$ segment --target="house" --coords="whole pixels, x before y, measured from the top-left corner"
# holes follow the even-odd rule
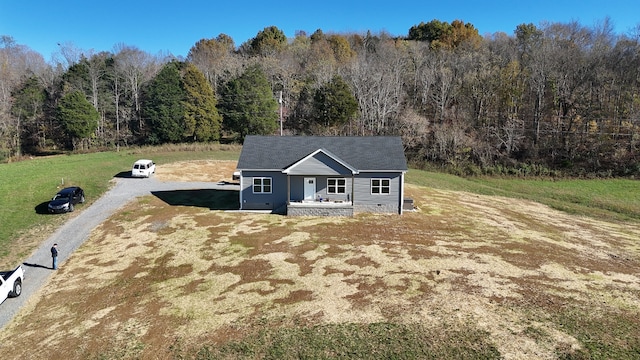
[[[359,212],[371,212],[403,214],[404,181],[407,165],[400,137],[378,136],[370,137],[298,136],[246,136],[237,166],[240,183],[240,210],[263,210],[295,216],[312,215],[350,216]]]

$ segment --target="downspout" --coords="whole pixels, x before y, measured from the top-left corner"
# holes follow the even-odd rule
[[[401,215],[403,214],[404,200],[404,181],[405,171],[401,172],[400,181],[400,190],[399,209],[399,214]]]
[[[355,211],[354,191],[355,187],[355,175],[352,171],[352,180],[351,193],[351,197],[352,207],[354,210]]]
[[[239,209],[242,210],[243,210],[243,180],[244,178],[242,174],[242,171],[240,171],[240,183],[239,200],[240,204],[239,205]]]
[[[288,207],[290,204],[290,177],[288,173],[287,175],[287,201],[286,203]]]

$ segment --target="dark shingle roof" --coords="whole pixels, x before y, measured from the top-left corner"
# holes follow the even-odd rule
[[[362,171],[370,170],[391,171],[406,171],[407,167],[401,137],[380,136],[362,137],[304,136],[246,136],[237,167],[241,170],[281,170],[286,168],[315,151],[320,149],[325,150],[331,154],[336,156],[356,169]]]

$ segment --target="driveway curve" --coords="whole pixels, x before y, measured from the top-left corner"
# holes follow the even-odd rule
[[[239,190],[239,186],[227,183],[203,182],[164,182],[153,177],[145,179],[129,178],[114,178],[115,185],[102,196],[88,207],[84,209],[58,229],[36,250],[22,263],[25,270],[25,279],[22,293],[20,297],[7,299],[0,306],[0,329],[5,327],[28,301],[33,294],[46,285],[52,273],[50,248],[54,243],[58,244],[59,251],[58,262],[62,267],[66,259],[87,240],[92,230],[108,218],[120,208],[136,197],[147,195],[157,191],[191,190],[200,189]]]

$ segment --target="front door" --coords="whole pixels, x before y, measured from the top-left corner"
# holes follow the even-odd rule
[[[304,180],[304,200],[309,200],[313,201],[315,198],[316,189],[315,178],[309,178],[305,177]]]

